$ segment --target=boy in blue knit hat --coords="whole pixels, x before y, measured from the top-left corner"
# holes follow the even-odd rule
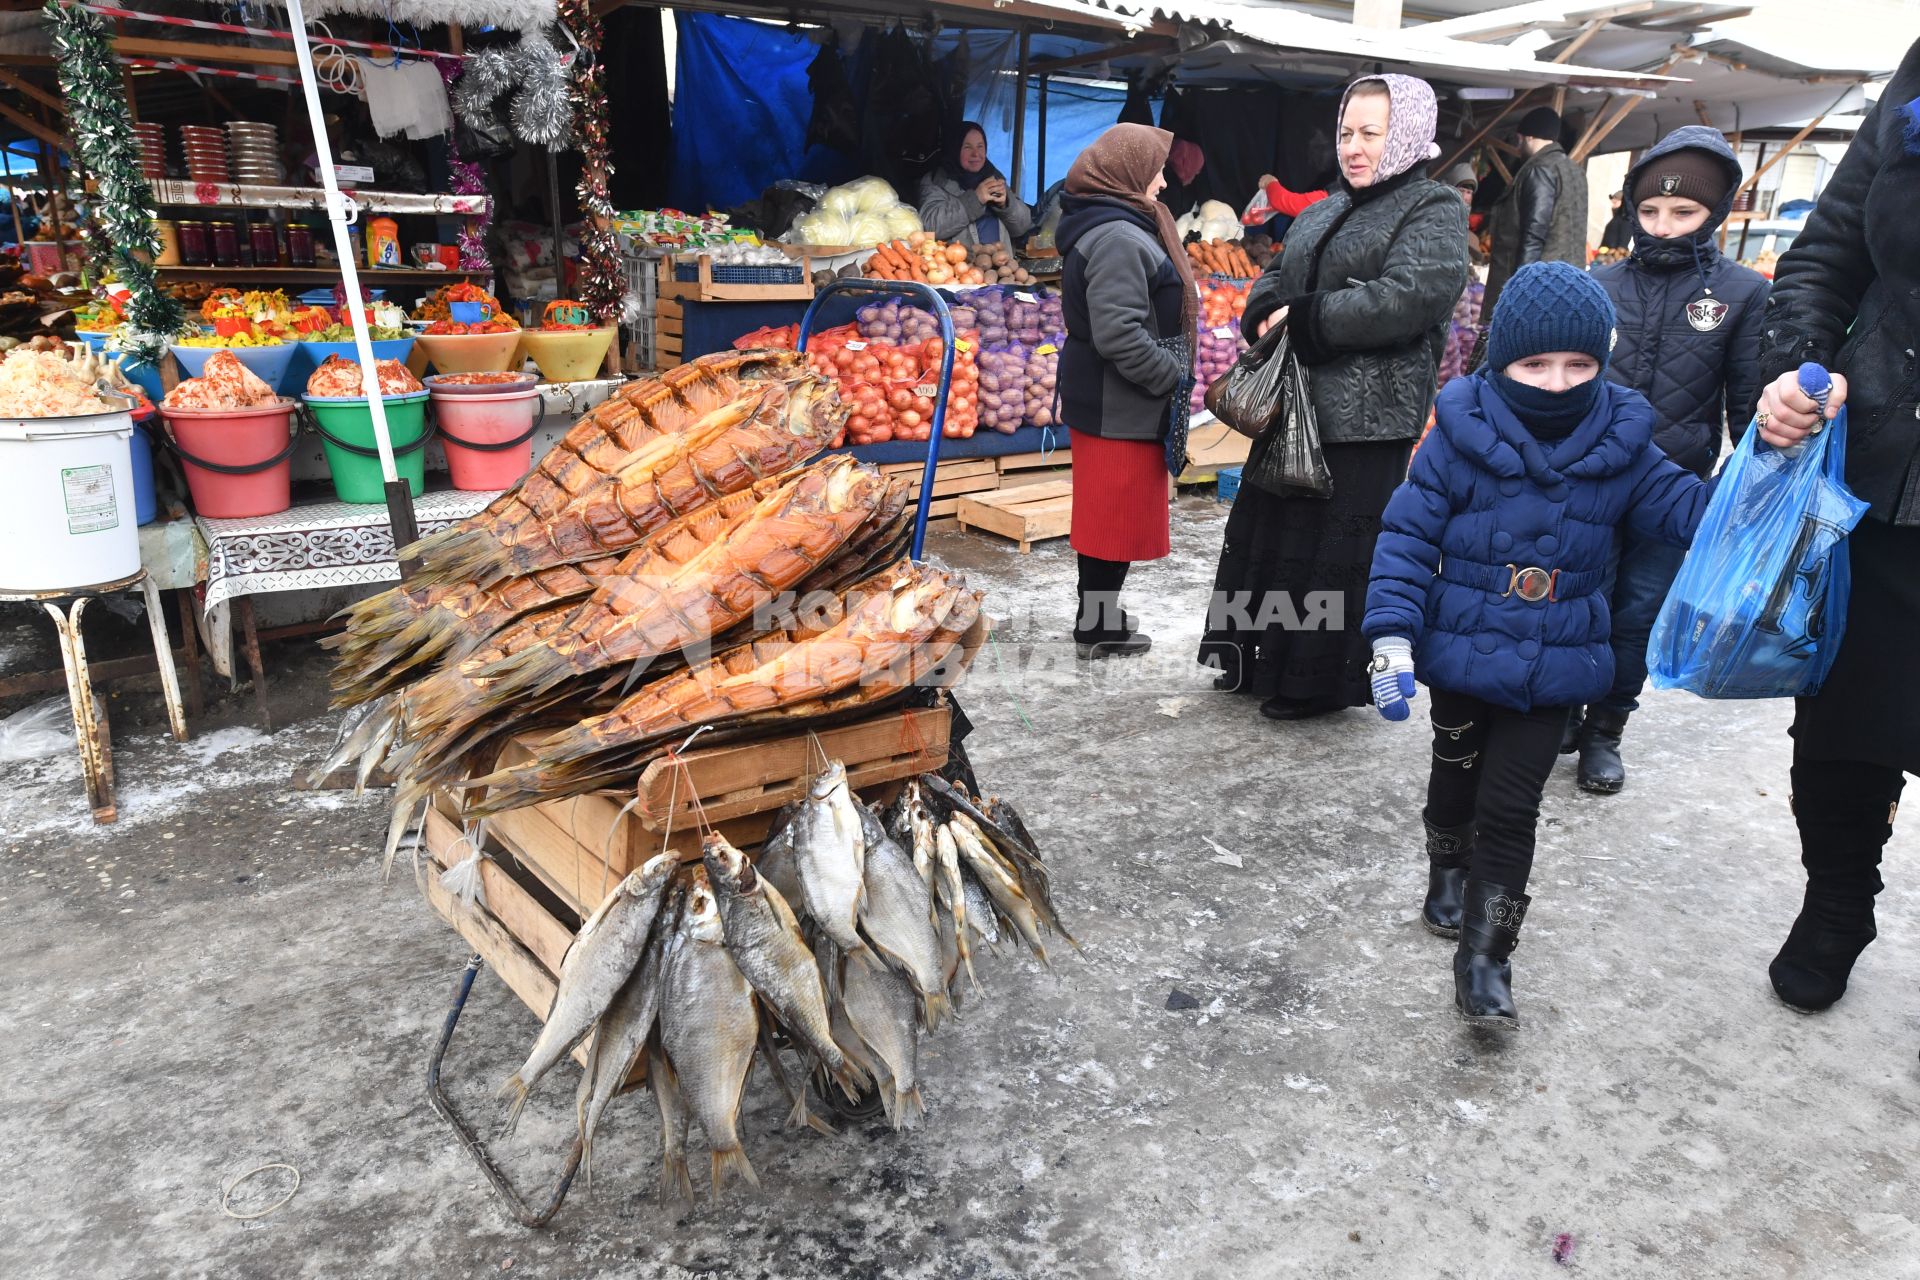
[[[1487,338],[1487,366],[1448,384],[1437,399],[1435,424],[1386,509],[1374,557],[1363,630],[1373,646],[1372,686],[1376,706],[1389,721],[1407,719],[1416,677],[1431,690],[1434,748],[1424,816],[1430,872],[1422,922],[1437,935],[1459,938],[1454,963],[1456,1008],[1468,1022],[1493,1026],[1517,1025],[1508,960],[1524,917],[1539,805],[1572,709],[1599,698],[1612,682],[1609,613],[1602,590],[1617,530],[1686,546],[1706,504],[1708,485],[1668,459],[1653,442],[1654,412],[1644,395],[1605,379],[1616,315],[1607,294],[1584,272],[1565,263],[1538,263],[1519,270],[1498,299]]]

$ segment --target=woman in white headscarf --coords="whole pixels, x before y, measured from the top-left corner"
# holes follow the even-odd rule
[[[1380,520],[1389,496],[1404,478],[1411,450],[1427,420],[1448,325],[1469,269],[1467,211],[1455,189],[1426,177],[1427,166],[1436,155],[1437,102],[1428,83],[1405,75],[1379,75],[1356,80],[1342,97],[1337,138],[1339,180],[1329,196],[1306,209],[1289,231],[1283,251],[1251,291],[1242,325],[1250,341],[1282,323],[1309,375],[1311,398],[1333,483],[1332,499],[1284,496],[1259,489],[1261,463],[1272,434],[1254,443],[1228,524],[1199,660],[1220,670],[1218,688],[1256,695],[1267,718],[1295,721],[1369,703],[1369,647],[1358,629]]]

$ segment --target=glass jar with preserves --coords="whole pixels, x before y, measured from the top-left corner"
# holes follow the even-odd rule
[[[258,266],[276,266],[280,264],[281,255],[276,227],[272,222],[264,220],[252,222],[250,230],[254,264]]]
[[[210,225],[211,257],[214,266],[240,266],[239,237],[237,225],[231,222],[215,222]]]
[[[286,248],[289,265],[299,267],[312,267],[315,263],[315,248],[314,235],[311,227],[302,223],[290,223],[286,230]]]
[[[175,223],[179,247],[180,263],[184,266],[206,266],[211,264],[211,253],[209,227],[206,222],[181,220]]]

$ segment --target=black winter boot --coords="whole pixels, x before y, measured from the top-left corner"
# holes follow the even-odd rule
[[[1829,1008],[1844,995],[1855,961],[1876,936],[1873,900],[1882,886],[1879,869],[1883,848],[1889,838],[1904,780],[1899,771],[1863,762],[1796,763],[1793,768],[1793,807],[1801,836],[1808,881],[1801,910],[1784,944],[1768,970],[1772,986],[1784,1004],[1809,1014]]]
[[[1422,923],[1429,932],[1442,937],[1458,938],[1460,931],[1464,890],[1471,859],[1474,826],[1472,822],[1451,828],[1438,827],[1423,817],[1429,866],[1428,888],[1422,909]]]
[[[1078,557],[1079,565],[1078,601],[1073,636],[1078,657],[1087,660],[1138,655],[1151,649],[1151,638],[1139,633],[1133,619],[1120,608],[1118,598],[1130,566],[1127,562],[1106,561],[1082,554]]]
[[[1455,1002],[1462,1019],[1478,1027],[1517,1028],[1519,1021],[1511,990],[1511,969],[1508,959],[1518,941],[1519,929],[1531,898],[1484,881],[1469,879],[1466,885],[1459,945],[1454,956]]]
[[[1580,749],[1581,734],[1584,723],[1584,708],[1577,706],[1570,709],[1568,721],[1560,745],[1559,754],[1564,755],[1574,754]]]
[[[1579,740],[1578,786],[1583,790],[1598,794],[1618,793],[1624,785],[1625,773],[1620,754],[1620,744],[1628,717],[1626,713],[1599,708],[1589,708]]]

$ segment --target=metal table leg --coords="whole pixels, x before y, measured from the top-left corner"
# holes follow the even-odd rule
[[[427,1091],[434,1108],[447,1120],[518,1222],[531,1229],[545,1226],[559,1210],[582,1163],[585,1144],[576,1136],[558,1183],[544,1209],[532,1210],[495,1162],[475,1129],[457,1112],[441,1086],[441,1066],[483,959],[480,954],[471,955],[456,985],[453,1003],[428,1065]]]
[[[89,596],[81,596],[73,601],[70,611],[64,611],[55,601],[42,603],[56,627],[88,800],[96,824],[112,824],[118,817],[113,795],[110,749],[104,731],[104,718],[94,698],[80,625]]]
[[[162,686],[171,731],[175,741],[184,742],[189,738],[161,595],[151,576],[142,574],[140,583],[154,646],[156,663]]]

